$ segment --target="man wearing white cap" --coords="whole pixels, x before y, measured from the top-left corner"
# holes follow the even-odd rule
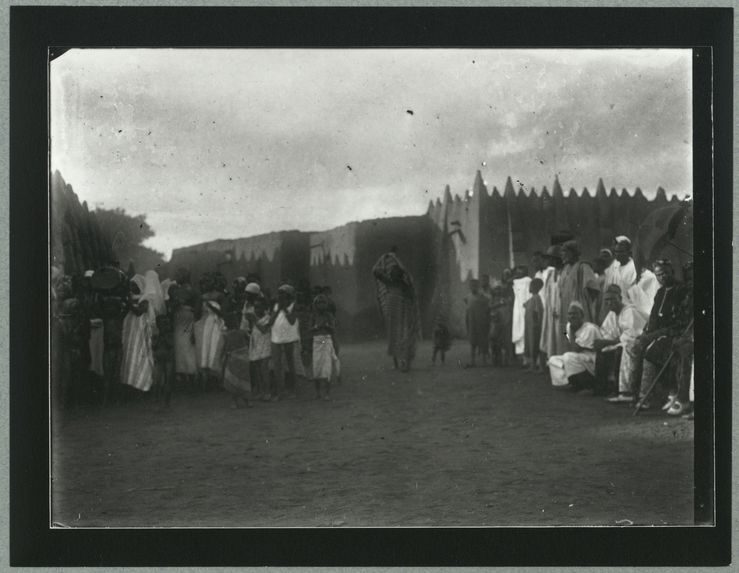
[[[585,320],[585,311],[583,305],[578,301],[572,301],[568,307],[567,335],[569,348],[564,354],[550,357],[548,362],[552,376],[552,383],[556,386],[561,386],[566,381],[571,389],[577,391],[589,391],[593,389],[596,358],[595,341],[602,337],[598,326]]]
[[[605,266],[605,270],[602,276],[606,277],[612,274],[614,268],[618,267],[618,263],[615,258],[611,249],[607,248],[601,248],[599,252],[599,257],[604,260]]]
[[[615,237],[614,252],[614,260],[612,264],[606,271],[604,289],[613,284],[618,285],[624,296],[624,300],[628,298],[628,290],[637,283],[637,275],[635,265],[632,256],[632,244],[630,239],[623,235]]]

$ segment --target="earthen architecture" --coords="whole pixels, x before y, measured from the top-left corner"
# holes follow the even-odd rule
[[[369,338],[382,336],[382,325],[375,298],[375,288],[370,269],[380,255],[395,245],[401,259],[415,278],[423,321],[424,336],[430,335],[433,322],[441,314],[456,334],[463,334],[467,280],[485,274],[498,278],[503,269],[514,264],[529,264],[532,253],[568,237],[580,240],[584,258],[591,260],[602,246],[610,246],[616,234],[635,236],[641,222],[655,209],[678,203],[676,196],[668,201],[665,191],[659,188],[654,199],[648,200],[638,187],[633,194],[626,191],[607,190],[600,179],[593,195],[586,188],[579,194],[573,188],[566,196],[556,178],[551,190],[515,189],[509,177],[502,193],[495,188],[490,193],[478,171],[471,191],[453,197],[448,186],[442,198],[429,204],[426,215],[377,219],[351,223],[322,232],[284,231],[240,239],[213,241],[174,250],[169,267],[171,273],[179,266],[190,267],[195,277],[207,270],[221,270],[229,279],[252,272],[258,273],[265,284],[273,288],[283,279],[305,284],[331,286],[339,311],[339,324],[346,338]]]

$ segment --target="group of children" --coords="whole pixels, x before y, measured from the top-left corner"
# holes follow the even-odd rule
[[[482,274],[482,280],[474,279],[469,280],[470,295],[466,300],[466,326],[470,347],[470,360],[466,367],[475,367],[479,356],[483,366],[489,362],[497,366],[506,366],[515,362],[517,354],[522,356],[523,366],[535,371],[542,371],[544,366],[539,354],[539,342],[543,312],[543,303],[539,294],[544,282],[539,278],[529,279],[526,266],[519,266],[512,269],[504,269],[499,283],[491,285],[489,276]],[[434,347],[432,362],[436,363],[436,356],[440,354],[442,363],[451,343],[451,336],[444,320],[438,319],[434,331]],[[516,296],[515,291],[525,289],[527,297]]]
[[[201,281],[203,317],[194,323],[192,348],[179,345],[180,353],[195,348],[200,378],[209,377],[221,380],[224,388],[232,396],[234,408],[250,407],[253,401],[276,401],[294,398],[296,394],[296,380],[298,376],[313,379],[316,399],[329,400],[332,381],[341,381],[336,336],[336,310],[327,287],[314,287],[312,294],[285,282],[278,288],[274,297],[262,287],[257,276],[235,278],[230,290],[224,288],[222,280],[206,275]],[[172,310],[173,314],[178,313],[177,291],[180,286],[176,280],[168,288],[168,298],[175,300]],[[216,327],[208,329],[209,316]],[[175,374],[187,374],[179,369],[175,368]]]
[[[336,341],[336,310],[329,287],[297,288],[285,281],[272,297],[262,286],[258,276],[238,277],[229,288],[225,277],[219,272],[204,273],[196,289],[191,285],[189,270],[180,269],[173,280],[160,281],[156,271],[130,277],[115,267],[105,267],[74,281],[57,273],[52,282],[52,290],[55,375],[60,392],[56,403],[67,407],[79,401],[81,381],[92,377],[102,382],[104,404],[111,397],[119,399],[137,391],[152,391],[160,408],[168,408],[175,382],[204,390],[220,384],[231,394],[235,408],[251,406],[254,400],[271,401],[295,397],[296,376],[314,379],[316,398],[329,399],[332,381],[339,381],[338,345]]]

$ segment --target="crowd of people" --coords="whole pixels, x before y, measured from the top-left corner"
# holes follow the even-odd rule
[[[52,379],[56,403],[67,406],[79,401],[85,381],[99,390],[100,401],[119,400],[136,391],[152,391],[161,407],[168,409],[174,386],[204,391],[219,386],[228,391],[236,408],[252,406],[255,401],[277,401],[295,397],[297,378],[313,379],[316,398],[329,400],[332,384],[340,381],[339,346],[336,335],[336,308],[329,288],[283,281],[273,295],[257,275],[236,278],[230,286],[220,272],[206,272],[194,286],[187,269],[179,269],[173,279],[160,280],[156,271],[127,275],[114,264],[71,278],[52,268]],[[532,255],[533,277],[525,265],[503,270],[499,281],[486,276],[470,280],[465,319],[471,354],[467,367],[489,364],[499,366],[517,365],[550,377],[553,386],[606,397],[611,404],[631,404],[640,409],[650,409],[661,395],[665,398],[663,409],[670,415],[692,417],[693,397],[692,263],[682,269],[683,281],[678,283],[670,260],[657,260],[650,269],[636,269],[630,239],[621,235],[592,262],[582,260],[578,242],[570,240]],[[379,258],[372,270],[394,368],[407,373],[414,359],[422,327],[413,278],[393,249]],[[432,363],[444,362],[452,337],[444,316],[434,322]]]
[[[476,366],[477,360],[503,366],[515,364],[550,376],[553,385],[580,393],[602,394],[611,404],[631,404],[640,409],[653,408],[652,397],[661,395],[666,399],[662,407],[669,415],[693,418],[693,291],[692,262],[682,267],[683,281],[678,283],[670,260],[659,260],[638,272],[632,256],[632,245],[628,237],[618,236],[611,248],[603,248],[592,263],[582,260],[579,244],[572,240],[533,254],[534,277],[530,276],[527,266],[504,269],[500,280],[493,282],[488,275],[470,281],[466,320],[471,355],[467,366]],[[435,330],[434,356],[448,346],[448,329],[441,319]]]
[[[295,397],[296,378],[313,379],[316,399],[329,400],[332,383],[340,382],[339,346],[336,337],[336,310],[329,287],[313,287],[284,280],[272,295],[257,275],[236,278],[230,286],[220,272],[206,272],[194,287],[188,270],[179,268],[174,279],[161,280],[154,270],[128,276],[116,264],[87,272],[81,277],[66,276],[52,267],[52,386],[55,404],[64,407],[72,406],[94,395],[103,403],[125,400],[142,392],[151,392],[162,409],[169,408],[174,386],[187,391],[206,391],[220,386],[230,394],[235,408],[250,407],[256,401],[277,401]]]

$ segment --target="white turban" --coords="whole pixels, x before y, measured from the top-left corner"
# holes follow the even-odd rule
[[[583,305],[578,301],[572,301],[568,307],[568,311],[574,309],[572,308],[577,308],[584,315],[585,311]]]

